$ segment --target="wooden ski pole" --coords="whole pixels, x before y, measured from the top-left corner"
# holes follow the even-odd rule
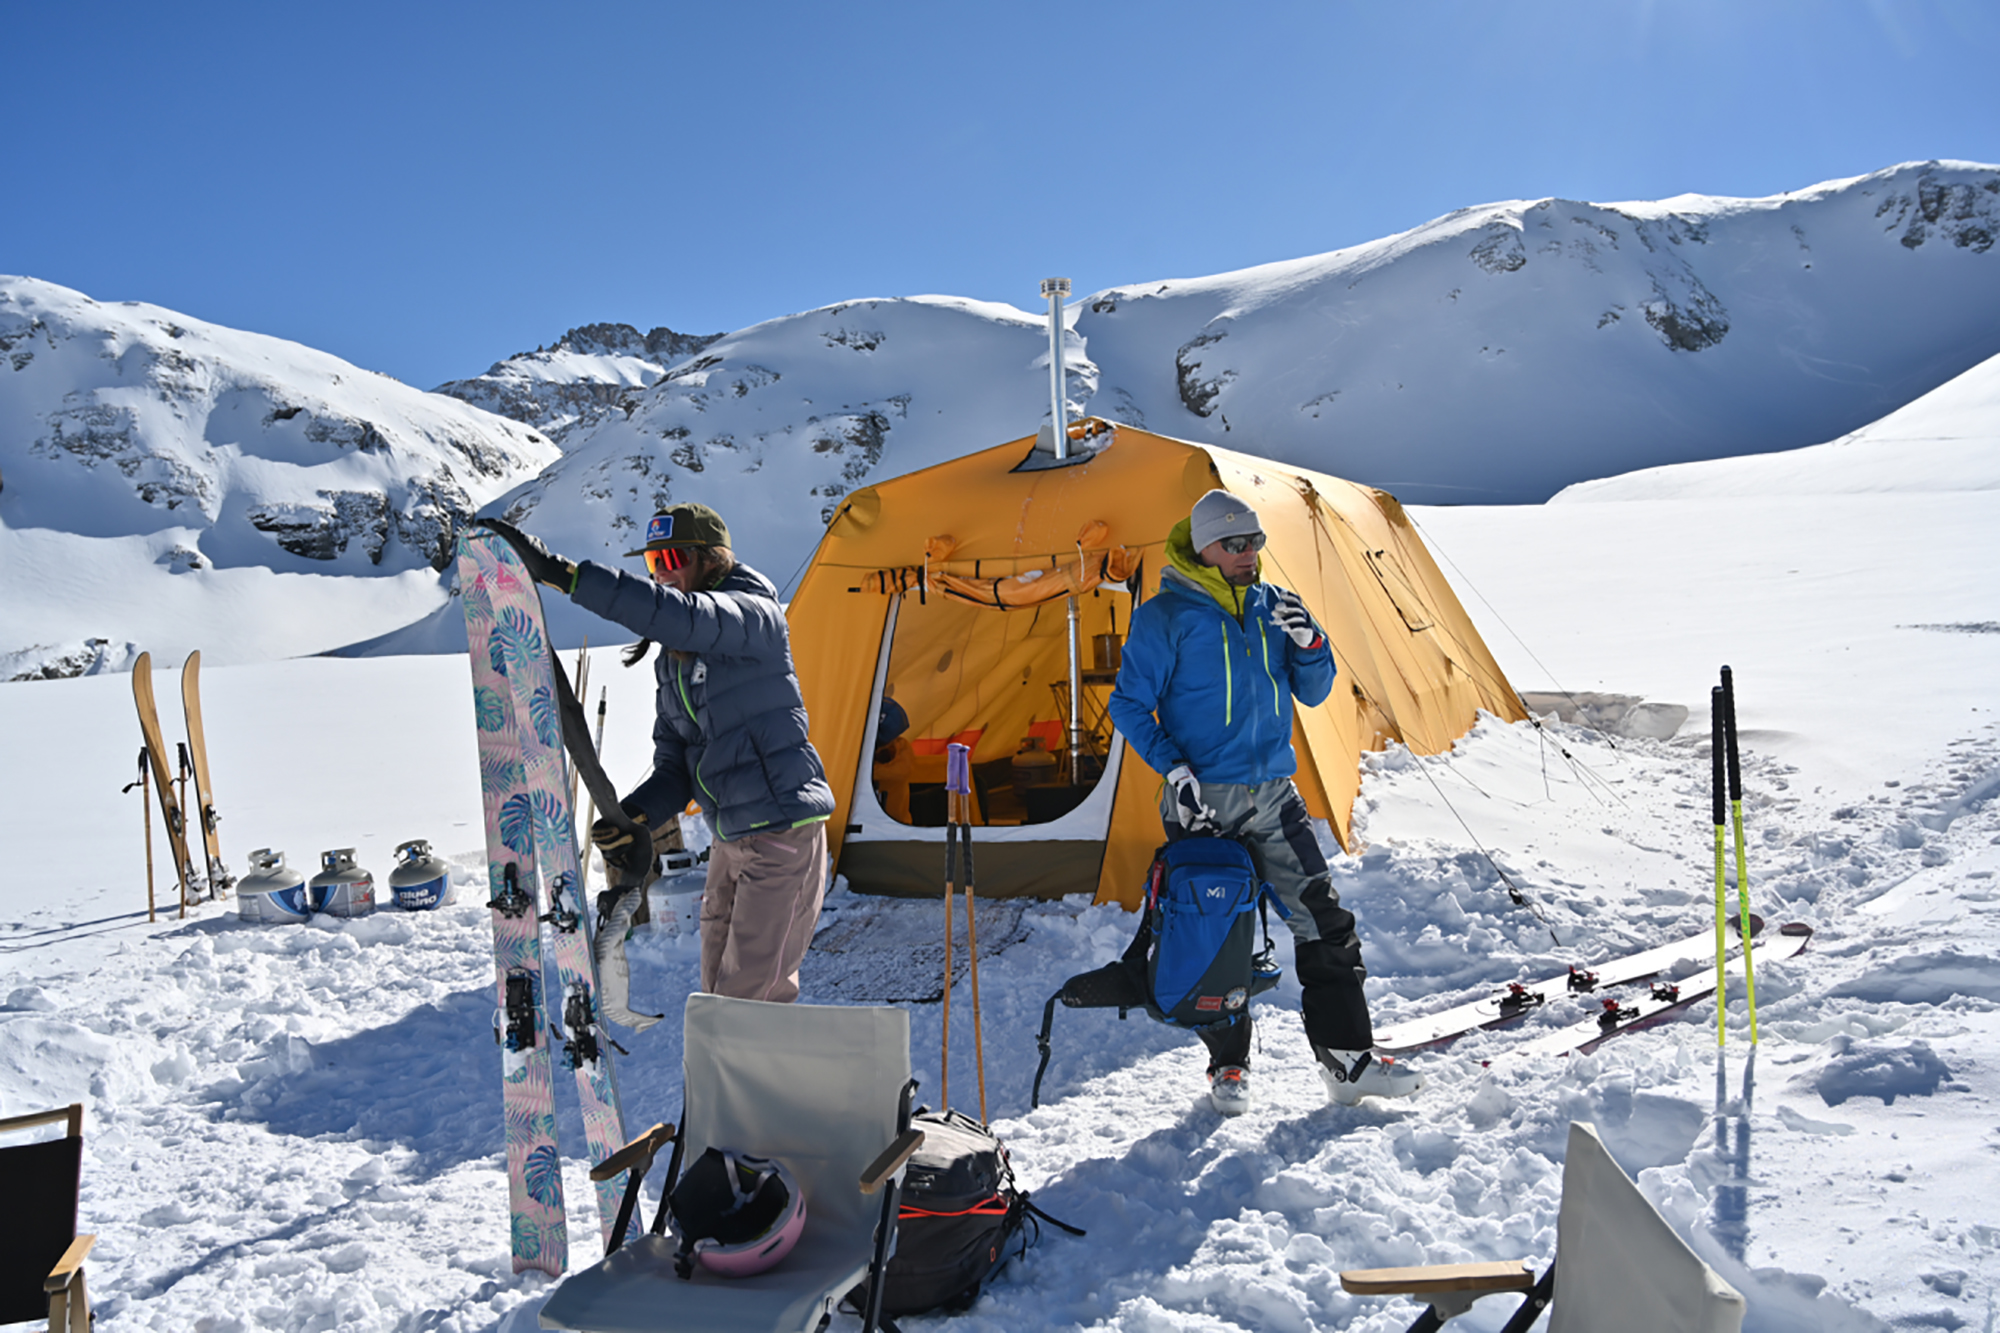
[[[1742,808],[1742,786],[1732,669],[1725,665],[1720,668],[1721,687],[1727,744],[1726,761],[1734,849],[1740,928],[1744,944],[1746,995],[1751,1043],[1756,1046],[1758,1039],[1754,978],[1753,941],[1744,840]]]
[[[139,778],[123,787],[120,792],[129,792],[135,785],[142,790],[142,816],[146,863],[146,880],[149,924],[156,921],[155,880],[153,851],[151,834],[150,751],[143,743],[138,753]]]
[[[983,1034],[979,982],[979,956],[976,936],[975,877],[973,858],[969,757],[969,747],[953,743],[948,749],[947,801],[955,804],[961,831],[965,880],[964,888],[972,995],[976,1069],[982,1125],[988,1123],[983,1060]]]
[[[1719,685],[1711,691],[1711,767],[1712,819],[1714,839],[1715,933],[1717,981],[1716,987],[1718,1047],[1726,1046],[1726,946],[1725,831],[1725,753],[1727,745],[1723,712],[1723,691]]]
[[[940,1101],[942,1110],[949,1111],[949,1052],[953,949],[954,883],[956,871],[957,827],[952,818],[949,795],[947,795],[947,860],[944,891],[945,915],[945,940],[943,973]]]

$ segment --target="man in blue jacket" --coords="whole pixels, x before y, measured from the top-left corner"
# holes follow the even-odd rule
[[[691,800],[698,803],[714,835],[701,912],[701,984],[704,992],[784,1003],[799,997],[799,968],[815,929],[826,885],[827,845],[824,825],[835,807],[820,759],[809,740],[807,717],[790,653],[787,623],[770,581],[734,557],[727,528],[715,511],[701,504],[676,504],[653,517],[642,550],[651,578],[643,579],[591,562],[568,561],[504,521],[477,520],[513,543],[532,577],[571,596],[581,606],[643,637],[627,664],[634,665],[657,642],[654,770],[620,805],[655,831],[669,826]],[[625,835],[601,819],[592,838],[607,847]]]
[[[1330,644],[1294,592],[1259,581],[1264,534],[1255,511],[1228,491],[1211,490],[1170,534],[1159,593],[1135,611],[1108,711],[1120,732],[1154,770],[1166,775],[1161,811],[1169,839],[1233,827],[1290,914],[1304,1025],[1331,1098],[1349,1105],[1363,1096],[1408,1097],[1422,1080],[1404,1065],[1372,1054],[1372,1028],[1362,985],[1365,973],[1353,914],[1342,908],[1303,799],[1294,784],[1293,700],[1312,708],[1329,697],[1336,671]],[[1239,1114],[1252,1104],[1247,1078],[1252,1026],[1247,1008],[1229,1023],[1197,1030],[1209,1051],[1210,1102],[1222,1114]]]

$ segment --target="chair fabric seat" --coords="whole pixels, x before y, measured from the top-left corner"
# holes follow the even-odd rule
[[[0,1151],[0,1180],[4,1180],[5,1207],[0,1209],[0,1324],[47,1320],[50,1301],[43,1281],[75,1239],[82,1145],[82,1138],[69,1138],[12,1146]]]
[[[666,1236],[640,1235],[600,1264],[576,1274],[558,1286],[540,1313],[541,1327],[605,1333],[648,1333],[665,1328],[711,1330],[715,1333],[764,1333],[772,1329],[810,1329],[816,1325],[831,1291],[835,1300],[865,1280],[873,1246],[868,1232],[843,1234],[832,1228],[814,1228],[810,1220],[796,1247],[777,1268],[748,1278],[725,1279],[697,1270],[693,1278],[683,1282],[673,1271],[674,1240]]]

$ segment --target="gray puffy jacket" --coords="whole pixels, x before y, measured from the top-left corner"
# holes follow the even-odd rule
[[[827,819],[835,806],[819,757],[808,739],[808,723],[790,651],[788,628],[771,582],[740,562],[713,590],[686,595],[588,561],[581,563],[572,596],[579,605],[658,644],[654,772],[622,802],[630,812],[644,813],[653,829],[661,828],[692,799],[699,803],[716,835],[726,840]]]

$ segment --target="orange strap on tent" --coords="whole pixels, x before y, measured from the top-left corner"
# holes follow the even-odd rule
[[[999,609],[1029,608],[1092,591],[1105,582],[1126,582],[1139,566],[1139,555],[1125,546],[1108,547],[1109,529],[1106,523],[1095,519],[1078,530],[1076,558],[1050,557],[1047,568],[1035,568],[1003,576],[983,575],[979,561],[958,561],[956,570],[945,565],[958,546],[951,535],[935,535],[926,540],[923,565],[873,571],[863,578],[863,587],[870,592],[892,595],[920,590],[934,591],[967,603]]]

